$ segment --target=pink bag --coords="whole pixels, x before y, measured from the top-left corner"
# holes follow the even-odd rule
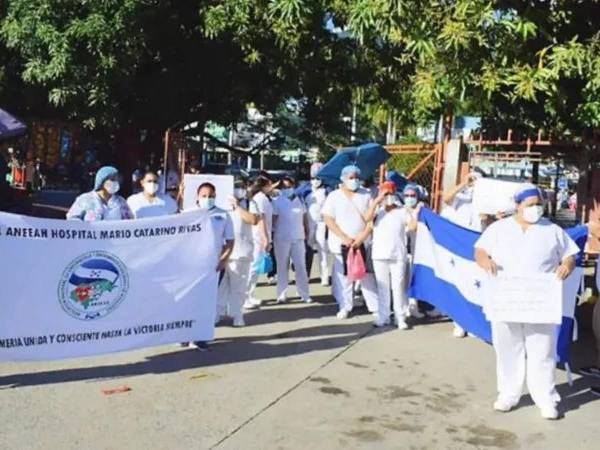
[[[359,281],[365,277],[367,273],[366,265],[364,259],[360,250],[352,248],[348,249],[347,262],[347,278],[349,282]]]

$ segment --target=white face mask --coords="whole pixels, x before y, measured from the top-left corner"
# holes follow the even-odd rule
[[[409,207],[415,207],[417,203],[417,198],[415,197],[405,197],[404,200],[404,204]]]
[[[347,186],[345,187],[351,191],[355,191],[359,188],[360,184],[360,180],[355,178],[353,179],[348,179],[344,181],[344,185]]]
[[[235,188],[234,191],[234,195],[238,200],[246,198],[247,193],[245,188]]]
[[[322,184],[322,181],[319,179],[311,179],[311,186],[315,189],[319,188]]]
[[[112,195],[116,194],[119,190],[120,189],[120,185],[118,181],[108,180],[104,182],[104,188],[108,193]]]
[[[540,205],[533,205],[524,208],[522,214],[523,219],[527,222],[532,224],[536,223],[540,220],[543,215],[543,207]]]
[[[396,201],[396,197],[397,196],[389,194],[391,195],[386,195],[385,200],[385,205],[387,206],[391,206],[395,205]]]
[[[150,195],[155,195],[158,191],[158,183],[152,182],[145,182],[143,186],[145,192],[149,194]]]
[[[202,197],[198,199],[198,205],[200,209],[212,209],[215,205],[215,198],[213,197]]]

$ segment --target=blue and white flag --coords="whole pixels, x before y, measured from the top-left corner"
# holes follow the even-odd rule
[[[452,223],[427,209],[422,209],[419,217],[410,291],[410,296],[431,303],[470,333],[490,343],[492,339],[490,324],[483,311],[483,286],[487,275],[476,263],[474,257],[474,246],[480,234]],[[583,273],[582,268],[577,268],[565,283],[565,292],[563,308],[563,319],[557,338],[557,361],[567,363],[570,343],[573,335],[576,296],[581,284]]]

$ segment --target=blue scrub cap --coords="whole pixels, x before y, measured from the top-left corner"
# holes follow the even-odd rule
[[[102,186],[106,180],[115,175],[118,175],[118,170],[111,166],[102,166],[97,172],[95,177],[94,190],[99,190]]]
[[[343,182],[347,177],[351,175],[355,175],[360,176],[361,172],[359,167],[354,165],[350,165],[346,166],[342,169],[340,178]]]
[[[403,189],[403,194],[405,194],[409,191],[413,191],[416,193],[418,200],[422,195],[422,193],[417,184],[413,183],[408,183]]]
[[[525,184],[516,192],[514,199],[517,204],[521,203],[526,199],[532,197],[537,197],[543,200],[543,196],[542,193],[538,187],[532,184]]]

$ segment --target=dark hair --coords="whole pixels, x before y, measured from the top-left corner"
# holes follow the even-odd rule
[[[271,183],[270,179],[259,175],[254,181],[250,187],[249,189],[250,197],[252,197],[256,194],[261,191]]]
[[[197,190],[197,196],[203,188],[209,188],[215,193],[216,193],[216,189],[214,185],[212,183],[208,182],[201,183]]]
[[[157,177],[158,179],[158,174],[153,170],[146,170],[143,175],[141,179],[144,179],[147,175],[151,175]]]

